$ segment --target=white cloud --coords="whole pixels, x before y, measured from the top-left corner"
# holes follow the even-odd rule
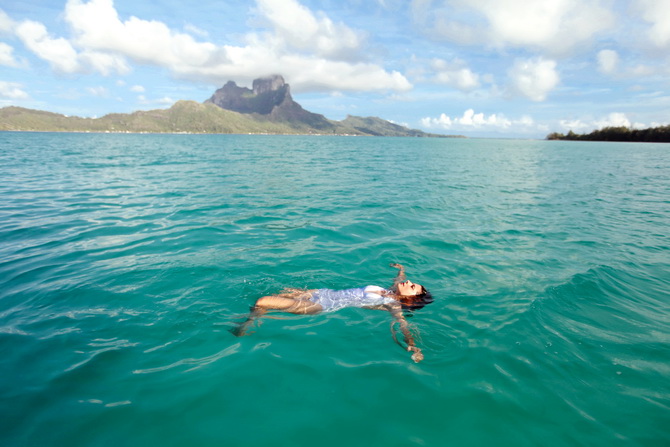
[[[603,50],[598,53],[597,58],[599,66],[599,70],[605,74],[609,74],[614,73],[618,65],[619,61],[619,57],[617,52],[613,50]]]
[[[571,120],[560,120],[559,123],[562,128],[567,131],[573,130],[573,132],[580,133],[585,132],[588,128],[589,130],[593,129],[592,124],[589,124],[581,120],[577,119]]]
[[[515,120],[511,120],[502,115],[492,114],[487,116],[483,113],[476,113],[472,108],[465,111],[461,117],[450,117],[443,113],[439,117],[435,118],[426,117],[421,120],[422,126],[426,128],[435,128],[461,130],[505,130],[513,128],[519,131],[519,128],[526,129],[532,128],[535,124],[534,120],[528,116],[523,116],[519,119]]]
[[[89,87],[86,89],[88,92],[90,94],[97,97],[108,97],[109,93],[108,89],[102,86],[97,86],[99,87]]]
[[[1,9],[0,10],[0,33],[10,33],[14,28],[15,24],[13,20]]]
[[[577,133],[586,133],[607,127],[617,127],[640,128],[638,129],[649,127],[648,125],[641,123],[632,123],[625,113],[613,112],[604,117],[597,119],[581,120],[583,119],[561,120],[558,122],[564,131],[569,131],[571,130]]]
[[[120,56],[108,53],[87,50],[81,53],[79,56],[80,61],[103,75],[106,76],[116,73],[123,75],[129,73],[131,70],[125,58]]]
[[[435,72],[434,81],[451,86],[463,91],[470,91],[480,86],[479,75],[473,72],[467,67],[463,61],[457,60],[450,62],[440,59],[433,59],[431,63],[431,69]]]
[[[98,70],[126,70],[122,62],[126,57],[138,63],[163,67],[182,78],[218,83],[231,79],[246,81],[271,73],[283,73],[295,91],[318,90],[409,90],[412,86],[400,72],[388,71],[379,65],[363,62],[352,62],[351,56],[360,48],[361,40],[359,34],[342,24],[337,24],[322,14],[319,18],[294,0],[257,0],[259,13],[263,15],[274,33],[248,34],[245,46],[218,46],[208,42],[198,42],[191,35],[171,30],[165,23],[132,17],[124,21],[120,19],[112,0],[68,0],[64,17],[74,31],[76,45],[85,51],[112,55],[116,58],[98,62]]]
[[[655,66],[639,64],[629,70],[630,74],[634,77],[644,77],[653,76],[667,70]]]
[[[556,62],[552,60],[547,60],[540,58],[535,59],[523,60],[518,59],[508,72],[512,91],[527,97],[534,101],[544,101],[549,92],[557,86],[560,80],[559,74],[556,70]]]
[[[52,38],[48,33],[45,26],[38,22],[27,20],[20,23],[16,26],[16,31],[17,35],[22,41],[27,48],[39,57],[45,60],[57,71],[65,73],[74,73],[80,69],[76,50],[72,46],[65,38]]]
[[[463,116],[451,118],[443,113],[437,118],[422,118],[421,123],[427,127],[437,127],[445,129],[450,129],[455,126],[459,128],[466,127],[480,128],[483,127],[491,127],[506,128],[512,125],[512,122],[503,116],[494,114],[487,117],[482,113],[477,113],[472,109],[468,109],[463,114]]]
[[[145,88],[143,86],[139,85],[135,85],[130,88],[130,90],[133,92],[141,93],[145,92]]]
[[[598,69],[601,73],[609,75],[616,75],[616,78],[622,80],[637,80],[637,82],[644,82],[645,78],[648,82],[654,82],[654,78],[664,79],[670,76],[670,66],[667,59],[662,56],[667,54],[667,50],[662,50],[654,55],[653,51],[647,54],[653,57],[639,60],[641,61],[634,64],[635,58],[624,58],[620,57],[618,51],[607,49],[599,52],[597,56]]]
[[[411,89],[412,85],[402,74],[396,71],[389,72],[376,64],[366,63],[350,63],[319,58],[310,58],[287,54],[266,59],[269,63],[264,67],[263,60],[242,58],[243,62],[248,64],[250,71],[244,74],[252,73],[256,78],[258,73],[266,73],[269,67],[273,67],[272,72],[286,73],[294,91],[328,91],[334,89],[344,91],[379,90],[388,90],[405,91]],[[251,50],[247,55],[251,55],[255,52]]]
[[[165,24],[155,21],[148,21],[133,17],[124,22],[120,20],[111,0],[95,0],[85,3],[80,0],[68,0],[65,11],[65,19],[72,27],[75,33],[75,41],[80,47],[96,51],[110,52],[129,57],[139,62],[159,65],[178,66],[184,64],[205,64],[216,50],[214,44],[196,42],[190,35],[171,31]]]
[[[17,83],[2,81],[0,81],[0,97],[8,99],[23,99],[28,98],[28,94],[22,89],[22,85]]]
[[[55,71],[68,74],[83,72],[90,68],[106,76],[114,73],[125,74],[129,72],[130,68],[123,57],[117,55],[86,49],[79,53],[70,41],[64,38],[50,36],[43,23],[27,20],[14,25],[16,34],[26,47],[38,57],[48,62]],[[3,53],[0,46],[0,62]]]
[[[169,97],[165,97],[157,99],[148,99],[143,95],[139,95],[138,97],[138,101],[140,104],[147,105],[173,105],[176,101],[173,99]]]
[[[651,42],[660,48],[666,48],[670,46],[670,2],[667,0],[636,0],[634,3],[641,12],[642,18],[652,25],[648,32]]]
[[[0,65],[12,67],[18,67],[19,65],[18,61],[15,58],[13,53],[14,49],[9,45],[0,41]]]
[[[186,33],[195,35],[199,36],[203,38],[209,38],[209,33],[206,31],[192,24],[189,23],[184,26],[184,31],[186,31]]]
[[[543,1],[513,0],[443,0],[444,9],[436,8],[430,1],[414,0],[414,16],[422,20],[434,20],[434,27],[430,30],[439,37],[465,44],[485,44],[495,47],[534,47],[554,53],[563,53],[592,39],[597,33],[610,28],[614,25],[614,14],[599,0],[559,0]]]
[[[611,113],[605,118],[595,122],[596,127],[599,128],[614,126],[617,127],[621,126],[630,127],[631,123],[630,121],[624,113]]]
[[[305,50],[318,56],[336,60],[349,60],[359,57],[358,53],[361,47],[363,39],[361,35],[352,29],[341,23],[335,23],[322,13],[319,19],[307,8],[294,0],[257,0],[258,8],[264,17],[271,23],[278,38],[290,47],[300,50]]]
[[[156,101],[157,103],[167,105],[171,105],[175,103],[176,101],[173,99],[169,97],[164,97],[157,100]]]

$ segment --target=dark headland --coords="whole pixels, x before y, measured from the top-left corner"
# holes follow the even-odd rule
[[[323,135],[392,136],[417,137],[450,137],[445,135],[427,133],[395,124],[377,117],[365,117],[349,116],[341,121],[328,120],[325,116],[307,111],[292,99],[289,85],[280,74],[253,80],[252,89],[237,86],[232,80],[228,82],[203,103],[192,101],[178,101],[171,108],[135,112],[128,114],[109,114],[99,118],[83,118],[12,106],[0,109],[0,131],[38,131],[148,133],[206,133],[229,134],[300,134]]]

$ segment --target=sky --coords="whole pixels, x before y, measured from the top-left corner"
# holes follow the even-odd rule
[[[374,116],[428,132],[476,137],[543,138],[552,131],[586,133],[605,126],[651,127],[670,124],[670,0],[197,0],[0,0],[0,108],[11,105],[85,117],[170,107],[177,100],[205,101],[228,80],[249,88],[253,79],[280,73],[290,85],[294,99],[306,109],[338,121],[349,115]]]

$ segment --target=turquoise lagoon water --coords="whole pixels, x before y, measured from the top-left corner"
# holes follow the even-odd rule
[[[670,145],[493,140],[264,136],[117,135],[1,133],[0,150],[0,446],[299,446],[303,445],[464,446],[667,446],[670,439]],[[349,308],[333,314],[265,319],[250,336],[237,338],[229,332],[258,297],[289,287],[351,287],[369,284],[388,285],[395,272],[388,263],[403,262],[411,278],[428,286],[437,300],[409,317],[426,359],[418,365],[392,339],[388,313]]]

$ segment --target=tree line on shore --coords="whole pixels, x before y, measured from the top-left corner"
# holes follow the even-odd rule
[[[586,141],[602,141],[625,142],[670,142],[670,125],[644,129],[631,129],[625,126],[613,127],[606,127],[587,134],[576,134],[572,130],[566,135],[555,131],[547,136],[547,140],[563,140]]]

